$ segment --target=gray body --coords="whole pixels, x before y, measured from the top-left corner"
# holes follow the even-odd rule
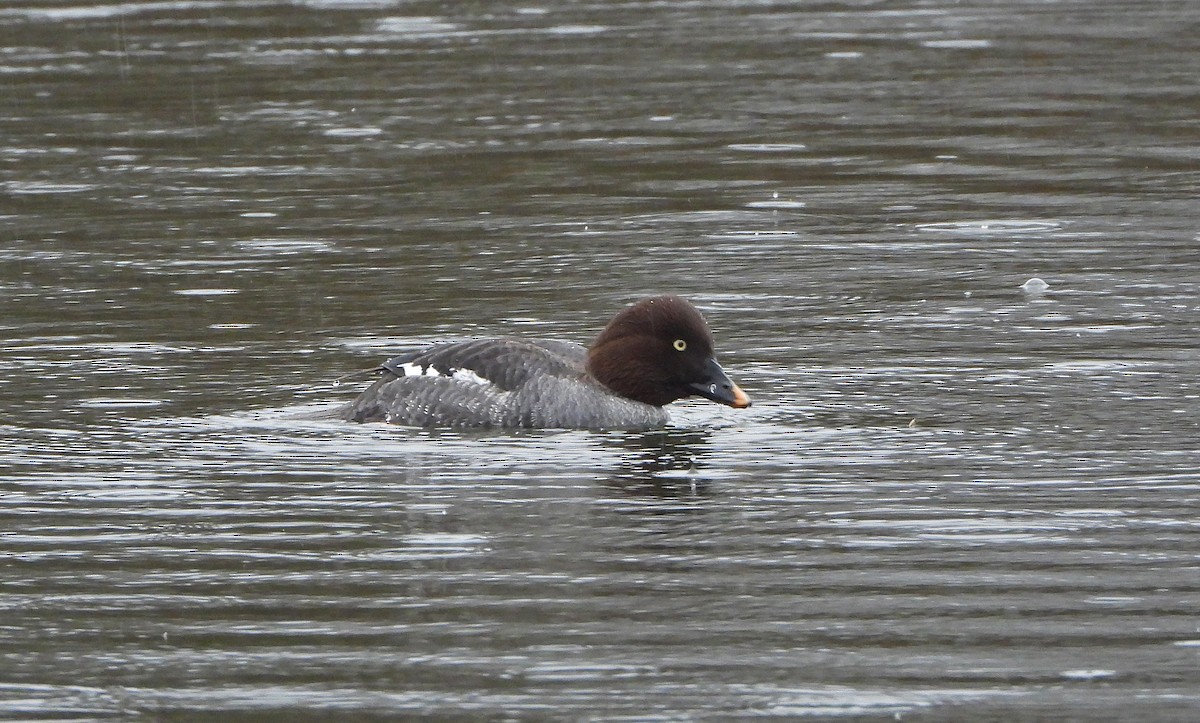
[[[586,349],[576,343],[547,340],[488,339],[441,344],[390,359],[377,369],[381,377],[339,412],[344,419],[361,422],[382,421],[405,426],[466,428],[475,427],[513,427],[561,429],[644,429],[662,426],[670,419],[664,408],[624,398],[596,381],[586,370]]]

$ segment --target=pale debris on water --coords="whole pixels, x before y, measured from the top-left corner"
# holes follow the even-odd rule
[[[1045,293],[1049,288],[1049,284],[1040,278],[1034,277],[1026,281],[1020,288],[1025,294],[1037,295]]]

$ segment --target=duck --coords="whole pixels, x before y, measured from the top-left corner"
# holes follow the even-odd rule
[[[724,372],[715,355],[713,335],[700,311],[677,295],[662,295],[642,299],[615,314],[588,348],[568,341],[506,337],[438,343],[388,359],[364,374],[378,377],[337,415],[352,422],[383,422],[410,427],[646,430],[666,425],[670,418],[663,406],[680,399],[696,396],[738,409],[750,407],[750,397]]]

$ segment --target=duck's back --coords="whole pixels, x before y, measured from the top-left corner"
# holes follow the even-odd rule
[[[578,344],[551,340],[522,340],[501,338],[439,344],[390,359],[378,368],[379,378],[342,411],[342,416],[353,421],[385,421],[406,426],[471,427],[587,428],[647,428],[665,424],[668,415],[660,408],[620,397],[591,378],[585,369],[586,349]]]

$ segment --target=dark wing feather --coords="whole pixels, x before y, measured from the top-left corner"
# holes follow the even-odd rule
[[[422,426],[536,426],[537,389],[550,378],[577,377],[584,375],[585,349],[560,342],[534,342],[511,339],[485,339],[475,341],[443,343],[394,357],[375,368],[379,378],[340,412],[341,416],[356,421],[386,420],[395,423]],[[455,374],[460,370],[466,370],[488,383]],[[521,401],[508,397],[507,392],[522,394]]]
[[[432,366],[441,376],[452,376],[457,370],[467,370],[507,391],[515,390],[527,382],[531,376],[583,373],[586,351],[578,345],[553,341],[530,341],[501,338],[439,344],[392,358],[381,364],[379,368],[398,377],[405,376],[404,365],[416,365],[425,370]]]

